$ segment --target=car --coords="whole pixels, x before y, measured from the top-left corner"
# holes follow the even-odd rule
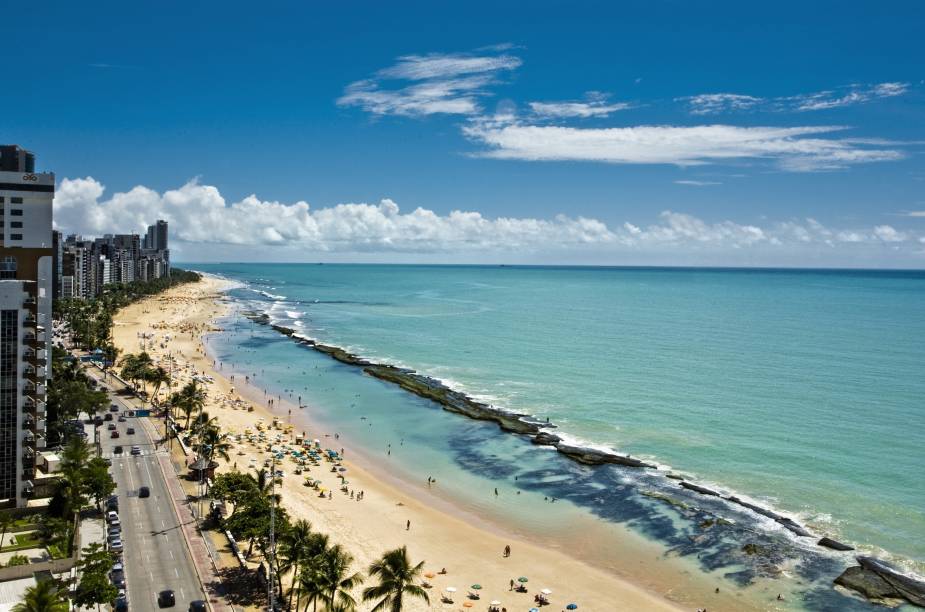
[[[126,587],[124,571],[118,571],[114,570],[110,573],[110,577],[112,584],[118,588],[124,589]]]
[[[118,412],[119,409],[117,405],[115,404],[111,404],[109,410],[112,412]]]
[[[118,551],[123,551],[123,544],[121,539],[115,539],[110,541],[109,546],[111,550]]]
[[[129,435],[131,435],[135,434],[135,429],[132,427],[128,427],[126,433]]]
[[[114,430],[115,431],[112,431],[110,436],[112,439],[116,439],[120,437],[120,436],[119,432]]]
[[[128,603],[126,598],[124,595],[117,598],[113,604],[113,608],[114,612],[128,612]]]
[[[110,527],[117,527],[121,529],[121,521],[117,518],[111,521],[110,522]]]
[[[120,415],[117,420],[119,421],[117,422],[126,422],[126,418],[124,416]]]
[[[131,455],[139,455],[141,454],[141,450],[139,446],[135,445],[131,447]]]
[[[206,612],[207,608],[205,600],[193,600],[189,605],[188,612]]]
[[[176,603],[174,590],[169,589],[161,591],[158,595],[158,605],[163,608],[168,607],[173,607]]]
[[[113,419],[113,417],[111,413],[106,413],[103,418],[104,421],[112,421]]]
[[[106,517],[108,522],[111,522],[119,520],[118,513],[115,511],[110,510],[109,512],[108,510]]]
[[[107,427],[107,429],[111,431],[116,430],[116,426],[117,427],[115,423],[110,423]]]
[[[122,454],[123,452],[123,447],[120,445],[118,445],[114,447],[113,452],[115,454]]]
[[[106,502],[106,511],[113,511],[118,512],[119,507],[118,504],[118,495],[113,495],[108,498]]]
[[[106,457],[107,458],[103,458],[103,461],[107,466],[111,466],[112,465],[112,461],[110,458]],[[114,433],[116,433],[115,431]]]
[[[146,498],[150,497],[150,490],[148,486],[141,486],[139,489],[138,493],[138,497],[141,498]]]
[[[108,529],[108,533],[110,537],[114,535],[119,535],[121,532],[121,525],[113,525],[115,526],[110,526]]]

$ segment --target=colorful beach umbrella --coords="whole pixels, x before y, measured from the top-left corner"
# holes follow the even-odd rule
[[[526,583],[528,582],[528,578],[524,576],[522,576],[517,579],[519,583]]]
[[[469,587],[475,590],[479,590],[483,588],[482,585],[478,584],[474,584]]]
[[[578,605],[574,603],[571,603],[566,606],[566,609],[571,610],[576,610],[578,607]]]
[[[426,578],[434,578],[435,576],[435,574],[431,572],[429,572],[424,574]]]
[[[463,607],[467,608],[471,608],[473,606],[472,602],[467,601],[463,603]]]
[[[540,591],[543,594],[548,595],[552,594],[552,590],[548,589],[549,588],[545,588]]]
[[[539,609],[534,607],[529,610],[529,612],[540,612]]]

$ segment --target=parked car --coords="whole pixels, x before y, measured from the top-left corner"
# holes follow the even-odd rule
[[[166,607],[173,607],[176,602],[175,598],[175,594],[173,590],[168,589],[161,591],[158,595],[158,605],[163,608]]]
[[[113,495],[108,498],[106,502],[106,511],[113,511],[118,512],[119,507],[118,504],[118,495]]]
[[[135,429],[132,427],[128,427],[126,433],[129,435],[131,435],[135,434]]]
[[[112,523],[113,521],[117,521],[119,518],[117,512],[115,511],[110,510],[109,512],[108,510],[106,517],[108,522]]]
[[[131,447],[131,455],[139,455],[141,454],[141,450],[139,446],[136,445]]]
[[[123,453],[123,447],[120,445],[116,445],[113,450],[113,454],[119,455]]]
[[[128,604],[126,596],[119,596],[115,601],[113,605],[113,612],[128,612]]]
[[[193,600],[189,605],[188,612],[206,612],[207,608],[204,600]]]
[[[115,439],[120,437],[120,436],[119,432],[114,430],[114,431],[111,432],[111,438]]]
[[[111,550],[118,551],[123,551],[123,544],[121,539],[115,539],[111,540],[109,545]]]
[[[112,421],[113,419],[113,415],[110,413],[106,413],[103,418],[104,421]]]
[[[150,497],[150,490],[148,486],[142,486],[139,488],[138,497],[141,498],[146,498]]]
[[[121,526],[117,526],[113,527],[110,527],[110,528],[108,532],[108,536],[111,540],[113,538],[120,537],[121,535]]]
[[[110,574],[110,577],[112,584],[121,589],[127,588],[126,587],[124,571],[120,569],[120,570],[113,569]]]
[[[109,410],[112,412],[118,412],[119,409],[117,405],[115,404],[111,404]]]
[[[109,426],[108,424],[107,429],[111,431],[116,430],[116,426],[117,427],[115,423],[109,423]]]

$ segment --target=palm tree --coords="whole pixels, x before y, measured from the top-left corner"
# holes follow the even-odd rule
[[[272,479],[272,474],[264,468],[261,468],[256,471],[256,476],[251,476],[256,484],[259,492],[263,495],[279,504],[281,500],[280,494],[276,493],[270,494],[273,486]]]
[[[69,605],[63,591],[51,580],[39,580],[37,584],[26,589],[21,602],[12,607],[12,612],[68,612]]]
[[[402,599],[406,596],[423,598],[429,605],[429,598],[427,592],[417,583],[423,569],[424,561],[412,567],[405,546],[397,549],[388,551],[379,559],[373,562],[369,569],[369,577],[378,577],[379,585],[365,588],[363,592],[363,600],[367,601],[382,598],[372,609],[373,612],[388,610],[392,612],[402,612],[404,603]]]
[[[173,402],[173,398],[178,399],[180,408],[183,412],[186,419],[185,428],[188,428],[193,414],[197,412],[201,412],[206,400],[206,394],[204,390],[198,387],[196,381],[191,381],[172,397],[172,403],[177,404]]]
[[[280,572],[283,573],[292,570],[292,579],[289,596],[288,607],[292,609],[293,594],[298,593],[297,580],[299,576],[300,565],[307,559],[312,536],[311,525],[307,520],[299,519],[291,527],[280,540],[279,550],[277,552]],[[298,596],[295,601],[298,607]]]
[[[153,384],[154,387],[151,398],[151,402],[153,403],[161,386],[165,384],[169,384],[171,379],[169,374],[162,366],[158,366],[145,372],[145,380]]]
[[[342,606],[347,610],[355,610],[356,602],[350,592],[363,582],[363,577],[359,572],[350,574],[350,566],[353,562],[353,557],[337,543],[329,548],[326,552],[318,557],[317,575],[322,591],[321,597],[329,611],[336,603]]]
[[[214,457],[217,456],[227,461],[231,460],[228,452],[231,448],[231,444],[227,440],[227,435],[221,433],[220,429],[216,426],[212,426],[198,432],[198,444],[196,449],[199,455],[211,463]]]

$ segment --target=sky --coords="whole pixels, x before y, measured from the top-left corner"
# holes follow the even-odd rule
[[[925,4],[918,2],[843,3],[601,2],[235,3],[216,3],[23,3],[3,9],[5,93],[0,98],[0,142],[19,144],[38,153],[38,169],[56,172],[55,220],[59,230],[86,235],[139,231],[159,217],[169,220],[173,261],[279,261],[870,267],[925,268]]]

